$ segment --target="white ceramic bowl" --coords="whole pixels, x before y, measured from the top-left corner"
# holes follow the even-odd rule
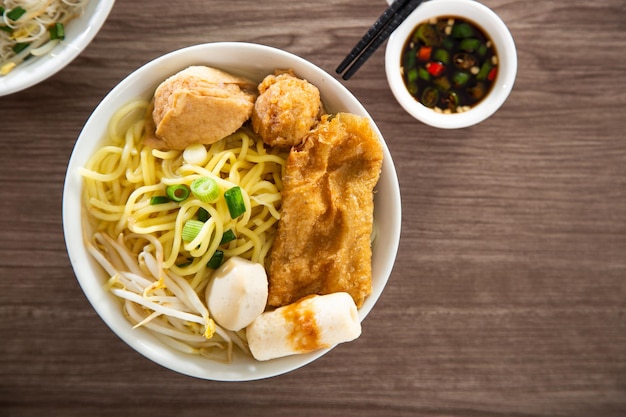
[[[0,96],[8,95],[26,89],[43,81],[55,74],[75,59],[88,45],[96,35],[106,20],[114,4],[114,0],[90,0],[87,5],[83,14],[68,23],[65,32],[65,39],[57,45],[48,53],[39,57],[33,57],[17,65],[11,72],[4,76],[0,76]]]
[[[164,345],[143,328],[134,329],[124,317],[119,302],[104,287],[107,276],[87,252],[83,242],[83,225],[81,219],[81,195],[82,181],[78,171],[102,144],[102,138],[112,114],[129,100],[139,97],[149,98],[158,84],[169,76],[191,65],[209,65],[246,76],[258,81],[277,68],[292,68],[295,73],[318,87],[325,105],[330,112],[345,111],[371,118],[356,98],[335,79],[311,63],[292,54],[266,46],[243,43],[209,43],[190,47],[170,53],[146,64],[128,76],[105,97],[86,123],[76,143],[69,162],[64,188],[63,203],[63,224],[68,253],[80,286],[98,314],[117,335],[138,352],[163,366],[183,374],[205,379],[229,381],[253,380],[279,375],[301,367],[327,353],[330,349],[263,362],[258,362],[250,358],[236,357],[232,364],[223,364],[178,352]],[[373,291],[359,311],[361,321],[369,313],[383,291],[393,267],[399,243],[401,224],[401,204],[398,180],[388,148],[383,141],[384,158],[382,171],[375,196],[375,223],[378,234],[373,244]],[[375,132],[381,133],[374,125]]]
[[[511,34],[507,27],[497,14],[479,2],[472,0],[431,0],[423,3],[396,29],[388,41],[385,58],[385,68],[388,82],[392,92],[399,104],[411,115],[422,122],[435,127],[451,129],[467,127],[481,122],[489,117],[499,109],[511,92],[515,80],[517,69],[517,61],[516,48]],[[437,16],[456,16],[465,18],[475,23],[485,31],[494,43],[499,62],[499,67],[496,81],[487,97],[468,111],[462,113],[444,114],[438,113],[418,102],[407,90],[401,74],[400,66],[402,51],[405,42],[419,24]]]

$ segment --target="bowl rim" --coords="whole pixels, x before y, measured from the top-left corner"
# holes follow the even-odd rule
[[[393,95],[404,110],[412,116],[423,123],[434,127],[446,129],[455,129],[468,127],[483,121],[495,113],[504,103],[512,90],[515,81],[517,70],[517,56],[515,43],[511,33],[502,19],[492,10],[480,2],[473,0],[433,0],[422,3],[394,32],[387,43],[385,55],[385,69],[387,80]],[[399,69],[401,52],[406,40],[418,24],[436,16],[457,16],[466,18],[479,26],[486,31],[494,43],[497,51],[499,63],[498,76],[494,85],[488,96],[468,111],[462,113],[444,114],[437,113],[421,104],[407,91]]]
[[[206,371],[207,358],[201,367],[194,357],[172,351],[144,329],[135,329],[122,317],[121,310],[110,293],[103,291],[103,283],[99,281],[100,268],[89,256],[82,242],[81,205],[82,181],[77,171],[91,154],[90,149],[94,149],[102,140],[89,139],[92,132],[103,132],[113,112],[131,98],[137,98],[136,92],[152,93],[157,85],[168,76],[190,65],[212,65],[244,75],[251,75],[241,70],[237,71],[227,63],[238,59],[225,57],[229,51],[238,50],[233,55],[245,55],[249,61],[248,67],[251,72],[257,71],[256,80],[261,81],[258,73],[263,66],[277,68],[273,63],[289,62],[300,77],[308,79],[319,88],[323,98],[340,101],[335,106],[349,106],[350,111],[367,117],[380,138],[383,148],[384,160],[379,185],[398,204],[388,204],[378,207],[375,201],[375,216],[384,216],[388,233],[377,236],[374,244],[385,249],[384,258],[377,257],[373,252],[372,267],[375,286],[359,311],[361,321],[367,316],[379,298],[392,272],[400,241],[401,225],[401,201],[399,183],[392,158],[382,134],[363,106],[349,90],[318,66],[294,54],[268,46],[244,42],[216,42],[190,46],[170,52],[143,65],[128,75],[106,95],[87,120],[76,142],[68,163],[63,192],[63,228],[67,252],[77,280],[87,298],[100,317],[114,333],[137,352],[164,367],[177,372],[202,379],[225,381],[249,381],[277,376],[294,370],[306,365],[330,351],[332,347],[301,355],[295,355],[266,362],[258,362],[229,369],[215,362],[210,362],[212,371]]]
[[[28,62],[21,63],[13,70],[5,76],[0,76],[0,97],[8,95],[24,90],[42,82],[59,72],[68,65],[83,52],[95,37],[107,19],[116,0],[90,0],[83,14],[67,24],[65,40],[56,45],[51,51],[42,56],[34,58]]]

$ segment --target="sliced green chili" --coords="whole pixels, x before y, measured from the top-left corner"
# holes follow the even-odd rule
[[[487,77],[492,67],[492,65],[490,61],[485,61],[481,67],[476,77],[479,80],[485,80]]]
[[[473,52],[478,50],[481,44],[481,40],[474,38],[465,38],[460,42],[459,47],[462,50],[468,52]]]
[[[404,58],[404,66],[409,67],[413,67],[415,64],[417,51],[414,49],[412,49],[405,53]]]
[[[465,22],[460,22],[462,23],[456,23],[452,28],[452,29],[451,33],[453,37],[458,38],[466,38],[470,37],[474,35],[474,31],[471,25]]]
[[[207,264],[207,267],[213,269],[217,269],[222,263],[224,256],[224,252],[220,250],[216,250],[212,256],[211,257]]]
[[[224,197],[226,201],[229,211],[232,220],[246,212],[246,208],[241,189],[239,186],[236,186],[231,188],[224,192]]]
[[[419,40],[423,43],[428,46],[439,46],[443,39],[442,35],[437,31],[435,27],[429,24],[421,24],[418,28],[415,34],[416,40]]]
[[[181,202],[185,200],[189,197],[190,191],[189,187],[184,184],[177,184],[175,185],[171,185],[166,188],[166,193],[168,197],[172,200],[177,202]]]
[[[447,76],[446,78],[444,75],[444,77],[440,77],[434,80],[433,82],[439,89],[443,91],[448,91],[451,87],[451,83]]]
[[[436,49],[433,55],[433,58],[437,61],[439,61],[445,64],[449,63],[450,56],[448,51],[444,49]]]
[[[467,93],[473,98],[476,100],[480,100],[484,96],[486,92],[486,88],[483,82],[478,82],[477,84],[467,89]]]
[[[428,81],[431,79],[431,76],[428,71],[424,67],[420,66],[419,68],[418,66],[418,78]]]
[[[432,108],[436,105],[438,100],[439,94],[436,88],[432,87],[427,87],[422,94],[421,101],[423,105],[427,107]]]
[[[407,81],[412,83],[416,81],[418,77],[418,72],[416,68],[411,68],[407,73]]]
[[[442,101],[445,105],[445,107],[451,110],[455,110],[458,106],[459,102],[459,98],[457,93],[453,91],[449,91],[443,98]]]
[[[453,75],[452,80],[454,86],[459,87],[465,85],[470,78],[470,74],[466,72],[462,71],[458,71]]]

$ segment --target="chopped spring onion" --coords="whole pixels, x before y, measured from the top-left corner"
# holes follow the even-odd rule
[[[202,222],[206,222],[211,217],[208,211],[205,209],[201,207],[200,207],[197,212],[196,215],[197,215],[197,219]]]
[[[189,187],[184,184],[179,184],[175,185],[171,185],[166,188],[166,193],[168,197],[172,200],[177,202],[181,202],[187,199],[190,193]]]
[[[184,242],[189,242],[196,238],[196,237],[203,227],[204,223],[198,220],[191,219],[185,222],[182,229],[181,236]]]
[[[186,258],[188,259],[184,262],[176,264],[177,267],[181,268],[186,267],[191,265],[193,261],[193,258]]]
[[[228,229],[223,233],[222,238],[220,242],[220,245],[227,243],[236,239],[236,237],[232,229]]]
[[[207,267],[213,269],[217,269],[222,263],[224,256],[224,252],[219,250],[216,250],[210,259],[207,264]]]
[[[211,203],[216,201],[219,197],[220,189],[216,181],[211,178],[205,177],[201,177],[194,180],[191,185],[191,191],[198,199],[202,201]]]
[[[170,202],[170,200],[168,197],[164,196],[155,196],[150,198],[150,205],[155,205],[162,204]]]
[[[49,31],[50,33],[50,39],[53,40],[57,39],[60,40],[64,40],[65,38],[65,32],[63,23],[56,23],[54,26],[50,27]]]
[[[13,29],[7,26],[2,25],[0,26],[0,30],[1,30],[8,33],[12,33],[13,31]]]
[[[236,186],[231,188],[224,192],[224,197],[226,201],[229,211],[232,220],[238,217],[246,211],[245,203],[243,197],[240,186]]]
[[[13,47],[12,49],[14,53],[18,54],[29,46],[29,43],[16,43]]]
[[[14,21],[16,21],[26,13],[26,10],[20,6],[18,6],[6,13],[6,16],[10,19]]]

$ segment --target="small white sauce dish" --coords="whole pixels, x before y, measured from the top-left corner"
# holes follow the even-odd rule
[[[474,0],[431,0],[423,3],[395,30],[388,41],[385,57],[385,67],[387,79],[392,92],[399,104],[412,116],[423,123],[437,128],[450,129],[464,128],[480,123],[495,113],[503,104],[511,92],[517,72],[517,59],[515,43],[509,29],[496,13],[484,5]],[[408,91],[402,76],[401,63],[402,50],[407,40],[419,24],[432,18],[452,16],[468,20],[484,30],[494,44],[498,58],[498,73],[493,86],[488,95],[470,109],[460,113],[445,114],[436,112],[417,101]]]

